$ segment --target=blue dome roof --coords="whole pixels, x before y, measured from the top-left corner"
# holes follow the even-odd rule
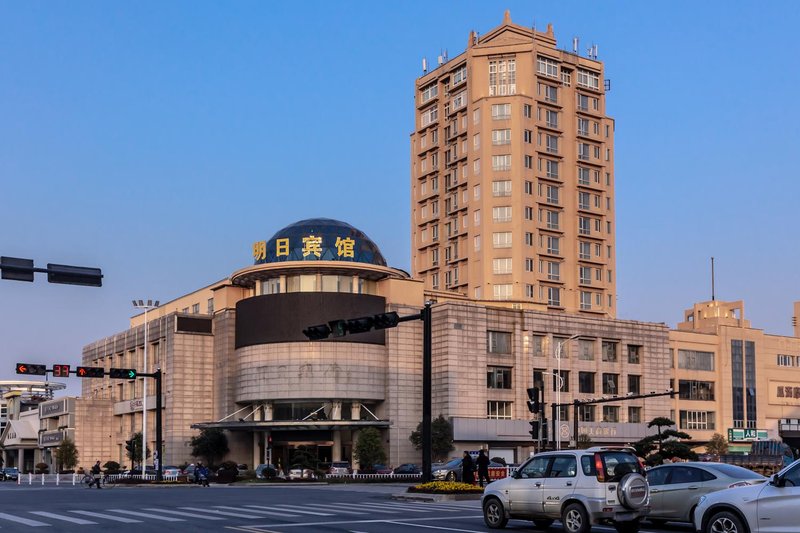
[[[254,254],[255,264],[295,261],[346,261],[386,266],[386,262],[377,245],[363,232],[344,222],[326,218],[315,218],[298,221],[278,231],[266,242],[262,241],[254,245]]]

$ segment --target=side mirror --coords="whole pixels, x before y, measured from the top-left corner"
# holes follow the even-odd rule
[[[782,477],[778,474],[774,474],[771,478],[770,483],[775,486],[778,487],[783,487],[784,485],[784,481]]]
[[[522,477],[522,475],[519,470],[517,470],[512,473],[511,477],[515,479],[521,479]]]

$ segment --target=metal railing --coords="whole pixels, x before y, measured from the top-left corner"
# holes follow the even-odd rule
[[[76,473],[62,474],[40,474],[28,473],[26,474],[19,474],[17,481],[18,485],[26,484],[29,485],[38,484],[42,485],[49,484],[61,485],[64,484],[75,485],[79,484],[85,475]],[[157,478],[155,474],[135,475],[114,474],[104,476],[108,479],[115,481],[130,479],[146,481],[153,481]],[[178,475],[169,476],[164,474],[163,481],[177,481]]]

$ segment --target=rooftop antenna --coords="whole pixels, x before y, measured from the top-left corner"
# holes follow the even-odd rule
[[[423,73],[427,73],[427,60],[426,58],[422,58],[422,65]]]
[[[573,37],[573,52],[574,54],[578,54],[579,52],[579,38],[577,37]]]
[[[711,286],[712,290],[711,299],[713,301],[715,301],[715,283],[714,262],[714,257],[711,257]]]

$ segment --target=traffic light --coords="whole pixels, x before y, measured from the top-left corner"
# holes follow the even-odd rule
[[[115,379],[134,379],[138,376],[136,370],[132,369],[126,369],[110,368],[109,373],[110,378]]]
[[[527,388],[528,399],[527,404],[529,411],[533,413],[537,413],[540,412],[541,405],[540,400],[540,389],[537,387]]]
[[[78,366],[75,372],[78,377],[91,378],[102,378],[105,374],[104,369],[100,367],[88,367]]]
[[[543,418],[540,425],[541,435],[541,440],[546,441],[548,440],[548,429],[549,427],[547,418]]]
[[[65,284],[91,286],[99,287],[102,286],[102,276],[101,269],[48,263],[47,268],[48,282]]]
[[[41,375],[46,375],[47,372],[46,365],[38,364],[16,363],[16,374]]]
[[[303,334],[310,340],[320,340],[325,339],[329,337],[331,333],[331,328],[326,324],[320,324],[322,325],[311,326],[303,330]]]
[[[335,320],[328,323],[329,327],[330,334],[334,337],[341,337],[347,334],[347,320]]]
[[[133,439],[129,440],[126,440],[126,447],[125,445],[126,451],[127,451],[129,456],[133,457],[134,456],[135,448],[135,444]]]
[[[537,420],[532,420],[534,421],[529,421],[530,427],[531,425],[531,429],[529,432],[533,440],[538,440],[539,438],[540,422]]]
[[[69,377],[70,371],[70,365],[54,364],[52,368],[52,375],[55,377]]]
[[[34,282],[34,267],[33,260],[27,259],[7,257],[0,257],[0,277],[3,279]]]
[[[358,318],[352,319],[346,321],[346,326],[347,332],[353,334],[367,332],[371,330],[374,322],[372,317],[362,317]]]
[[[394,312],[389,312],[376,315],[373,318],[373,326],[376,330],[380,329],[384,329],[396,327],[399,323],[399,317],[398,313]]]

